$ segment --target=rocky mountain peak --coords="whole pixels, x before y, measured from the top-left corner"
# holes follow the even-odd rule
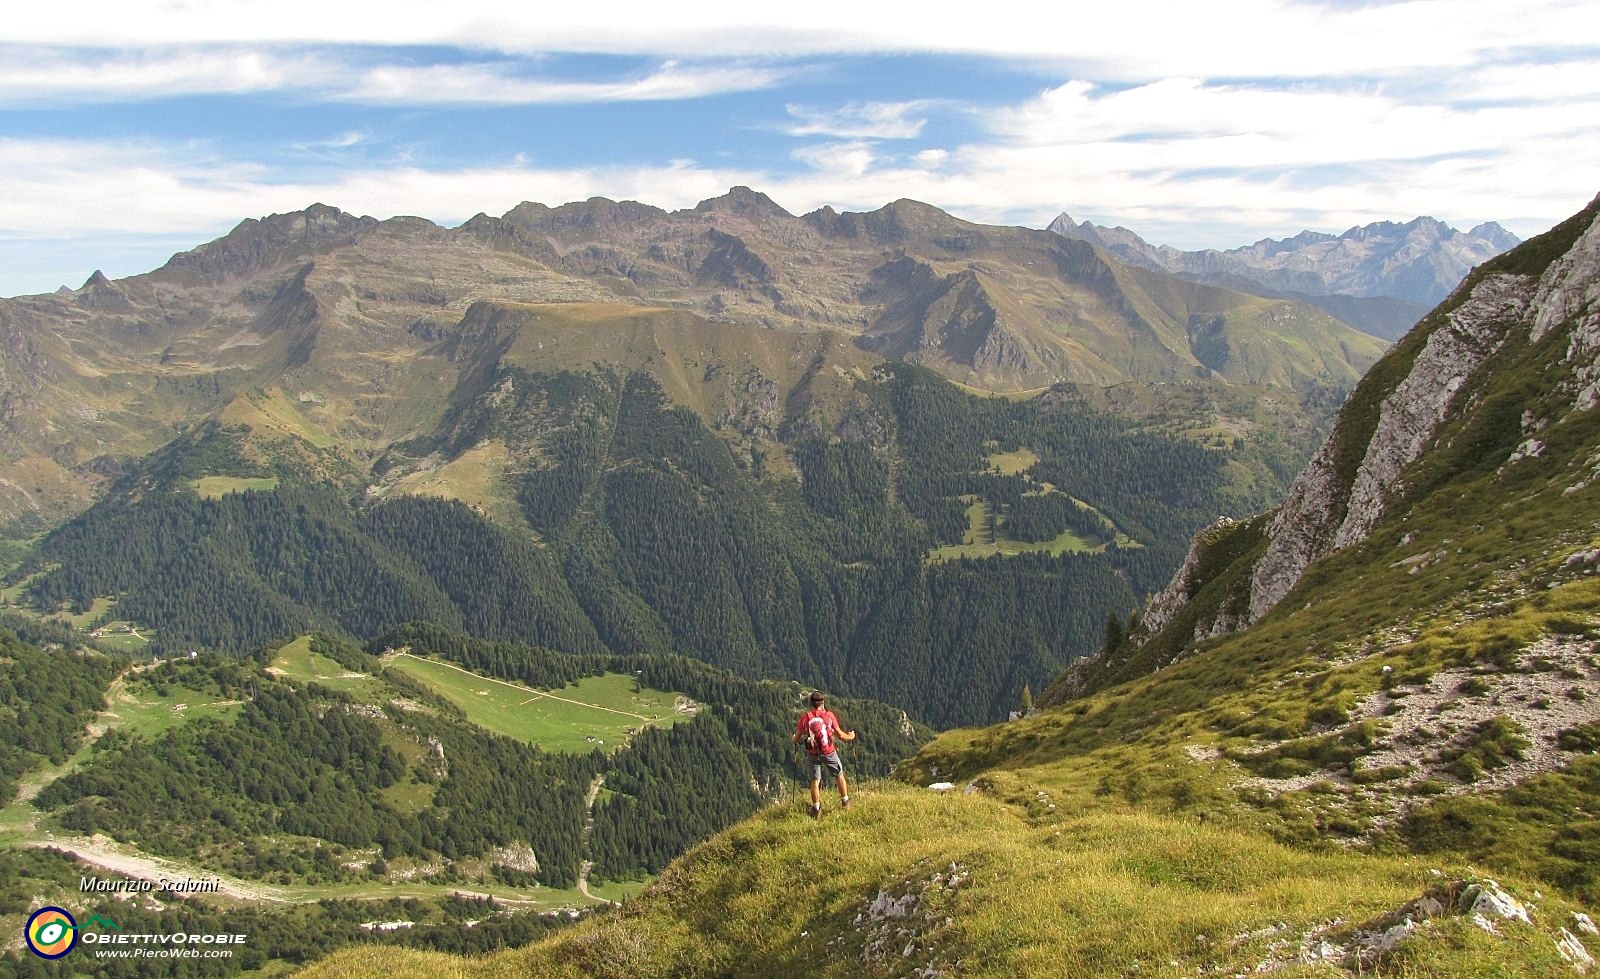
[[[75,293],[79,305],[83,307],[108,310],[127,309],[131,304],[126,293],[100,270],[96,270]]]
[[[1063,211],[1047,225],[1046,230],[1062,234],[1067,234],[1072,231],[1082,229],[1087,232],[1093,232],[1096,227],[1087,221],[1080,223],[1074,220],[1068,212]]]
[[[156,273],[215,282],[242,277],[279,268],[297,259],[325,253],[356,242],[380,224],[374,217],[352,215],[334,207],[315,202],[304,210],[244,220],[225,236],[186,252],[176,254]]]
[[[559,236],[585,235],[632,227],[658,220],[667,213],[659,208],[631,200],[617,201],[597,196],[582,202],[572,202],[552,208],[540,203],[523,202],[503,216],[503,221],[522,230]]]
[[[732,187],[726,194],[701,201],[693,210],[698,213],[724,213],[750,218],[790,218],[794,216],[765,194],[742,185]]]
[[[1467,233],[1469,237],[1480,239],[1501,250],[1508,250],[1520,242],[1518,238],[1496,222],[1490,221],[1475,226]]]

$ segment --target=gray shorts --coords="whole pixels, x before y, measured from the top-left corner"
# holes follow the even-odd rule
[[[812,782],[822,781],[824,768],[836,776],[843,773],[843,766],[836,749],[825,754],[809,756],[812,772]]]

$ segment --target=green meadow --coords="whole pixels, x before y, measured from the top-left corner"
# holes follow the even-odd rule
[[[1069,553],[1087,552],[1102,553],[1109,545],[1105,540],[1089,540],[1068,529],[1049,541],[1027,542],[1004,537],[1005,517],[996,518],[989,503],[974,495],[965,495],[961,498],[967,503],[968,528],[961,544],[943,545],[929,552],[928,561],[934,563],[965,558],[984,558],[998,555],[1011,556],[1026,553],[1047,553],[1053,556]],[[1117,546],[1135,546],[1132,541],[1118,534]]]
[[[386,665],[420,681],[464,710],[469,721],[491,731],[557,752],[581,752],[612,749],[625,743],[632,733],[647,726],[668,726],[689,715],[675,710],[676,694],[647,688],[637,688],[633,677],[615,673],[589,678],[555,691],[542,691],[512,682],[486,677],[450,664],[399,653],[386,660]]]
[[[251,491],[271,491],[276,489],[279,481],[277,477],[251,477],[207,476],[192,481],[191,485],[203,499],[218,499],[229,493]]]

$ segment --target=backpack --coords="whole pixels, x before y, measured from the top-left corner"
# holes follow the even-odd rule
[[[826,754],[832,746],[828,722],[822,712],[814,711],[807,713],[804,718],[806,734],[802,742],[809,753],[816,755]]]

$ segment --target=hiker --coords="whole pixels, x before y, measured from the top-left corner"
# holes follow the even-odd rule
[[[825,708],[825,698],[819,690],[809,695],[810,710],[801,715],[797,722],[792,742],[806,747],[812,767],[810,816],[820,819],[821,809],[821,783],[824,766],[835,775],[842,808],[848,809],[850,805],[847,782],[834,738],[849,742],[856,740],[856,732],[841,730],[836,716]]]

